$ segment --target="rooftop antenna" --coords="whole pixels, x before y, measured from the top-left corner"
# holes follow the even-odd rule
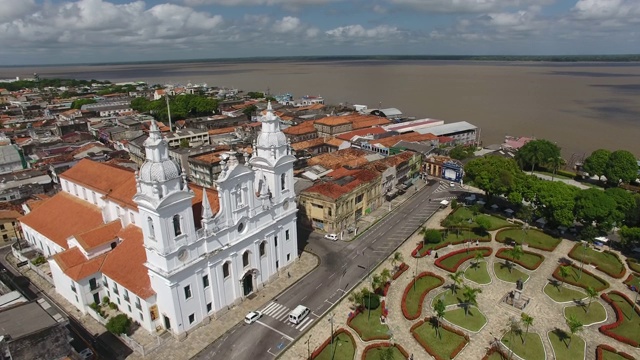
[[[169,98],[168,94],[166,93],[165,92],[165,96],[167,107],[168,117],[169,123],[169,127],[171,133],[172,131],[172,123],[170,111]]]

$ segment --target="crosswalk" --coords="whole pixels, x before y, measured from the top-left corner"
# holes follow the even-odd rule
[[[447,182],[443,182],[441,181],[438,186],[434,192],[435,193],[443,192],[445,191],[449,191],[451,188],[450,184]]]
[[[303,331],[307,327],[313,322],[312,315],[310,314],[301,322],[297,325],[289,322],[288,319],[288,315],[292,310],[287,307],[275,302],[270,302],[266,307],[260,310],[264,316],[268,316],[288,325],[294,328],[299,331]]]

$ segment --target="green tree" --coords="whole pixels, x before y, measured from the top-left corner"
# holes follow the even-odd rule
[[[379,354],[379,359],[382,360],[394,360],[395,358],[393,347],[394,346],[388,346],[381,350]]]
[[[553,159],[557,159],[561,157],[560,148],[555,144],[547,140],[541,139],[530,141],[520,148],[515,155],[516,162],[523,168],[531,168],[531,172],[532,174],[536,166],[543,166]]]
[[[551,181],[553,181],[556,173],[559,168],[565,165],[566,165],[566,161],[561,157],[557,156],[559,157],[554,157],[547,159],[544,163],[544,165],[548,170],[552,170],[552,174]]]
[[[620,236],[623,244],[629,247],[637,247],[640,243],[640,227],[631,227],[623,226],[619,229],[618,233]]]
[[[254,105],[250,105],[242,110],[242,113],[249,119],[253,118],[252,117],[252,115],[257,109],[258,108]]]
[[[428,229],[424,227],[420,230],[420,233],[423,237],[423,242],[427,243],[436,244],[441,242],[442,240],[442,235],[440,231],[435,229]]]
[[[587,286],[586,292],[589,300],[587,308],[587,313],[589,312],[590,306],[593,300],[594,299],[598,297],[598,293],[593,287],[589,286],[588,288]]]
[[[562,279],[563,284],[568,276],[570,275],[570,267],[568,266],[560,266],[559,270],[559,274]]]
[[[495,195],[505,195],[513,191],[516,187],[518,177],[522,175],[521,171],[514,160],[498,156],[489,155],[471,160],[465,166],[465,171],[467,182],[471,182],[479,188],[485,191],[489,199]]]
[[[609,150],[603,149],[598,149],[591,153],[591,155],[584,160],[583,169],[586,172],[591,176],[596,176],[600,178],[604,175],[611,153]]]
[[[364,303],[364,298],[363,291],[354,291],[349,295],[348,300],[352,305],[354,309],[358,309],[362,307]]]
[[[189,140],[187,139],[181,139],[179,145],[180,148],[188,148],[189,146]]]
[[[476,268],[476,272],[479,267],[479,262],[484,259],[482,252],[478,251],[476,251],[474,257]]]
[[[463,289],[463,296],[465,304],[465,316],[467,316],[469,311],[469,307],[472,306],[477,306],[477,297],[479,293],[482,293],[482,290],[479,288],[474,288],[467,285],[465,285]]]
[[[247,93],[247,96],[252,99],[261,99],[265,97],[263,92],[256,92],[252,91]]]
[[[540,181],[534,202],[537,207],[537,211],[548,220],[551,224],[569,227],[573,224],[575,217],[574,213],[575,203],[575,198],[579,190],[577,187],[560,182],[554,181]]]
[[[452,291],[452,294],[456,292],[458,285],[462,284],[463,280],[463,275],[464,275],[463,271],[459,270],[452,274],[448,274],[448,276],[452,281],[453,283],[451,287]]]
[[[510,317],[507,323],[507,331],[509,334],[509,342],[510,354],[509,358],[511,359],[513,354],[514,341],[514,337],[516,336],[520,336],[522,334],[521,325],[519,321],[514,317]]]
[[[116,335],[128,333],[131,323],[130,319],[124,314],[120,314],[113,317],[107,322],[106,326],[107,330]]]
[[[131,101],[131,108],[139,112],[148,112],[152,109],[150,109],[150,104],[151,102],[147,99],[143,97],[137,97]]]
[[[605,166],[604,174],[609,184],[616,185],[620,182],[629,183],[638,178],[638,166],[637,161],[634,155],[628,151],[624,150],[618,150],[611,153],[606,168]]]
[[[446,307],[442,299],[438,299],[435,303],[433,309],[436,316],[436,330],[441,340],[441,334],[439,328],[440,328],[441,320],[444,316],[446,308]]]
[[[443,226],[447,228],[448,232],[455,229],[456,231],[456,236],[459,236],[459,230],[461,225],[464,220],[459,216],[454,214],[450,214],[447,218],[446,217],[442,223]]]
[[[72,102],[71,108],[76,109],[82,109],[80,108],[84,105],[96,103],[97,101],[93,99],[79,99]]]
[[[389,269],[386,268],[381,271],[380,276],[381,280],[384,285],[386,285],[392,277],[391,272]]]
[[[516,245],[511,249],[507,251],[507,252],[512,261],[514,262],[518,260],[524,255],[524,252],[521,245]],[[509,263],[508,259],[507,258],[506,263],[507,267],[510,273],[511,273],[513,265]]]
[[[484,234],[488,231],[491,226],[491,221],[488,217],[484,216],[476,218],[475,223],[477,224],[477,228],[480,233]]]
[[[528,334],[529,327],[533,324],[534,318],[531,316],[523,312],[522,314],[521,312],[521,321],[522,323],[525,327],[525,335],[523,340],[523,344],[526,344],[526,341]]]
[[[638,205],[636,201],[636,196],[623,188],[615,187],[605,189],[604,193],[614,201],[617,206],[613,215],[613,219],[621,226],[623,222],[629,226],[634,226],[640,217],[636,209]]]
[[[583,324],[574,316],[576,315],[571,315],[566,321],[570,331],[571,335],[569,342],[566,347],[569,348],[571,344],[573,336],[577,333],[583,329]]]
[[[575,212],[576,218],[584,224],[591,224],[595,222],[598,228],[604,231],[610,230],[615,222],[622,219],[616,219],[617,209],[617,205],[614,199],[601,190],[594,188],[578,191],[575,202]]]
[[[463,160],[469,158],[473,156],[475,151],[475,147],[473,146],[458,145],[449,151],[449,156],[454,159],[461,160]]]
[[[397,265],[402,263],[404,260],[402,253],[398,251],[396,251],[390,260],[391,264],[394,268],[395,269]]]

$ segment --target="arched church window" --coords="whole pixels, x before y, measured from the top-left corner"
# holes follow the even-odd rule
[[[235,195],[237,207],[243,204],[243,197],[242,190],[240,185],[237,185],[235,188]]]
[[[267,244],[264,240],[259,246],[259,253],[261,257],[266,255],[266,244]]]
[[[222,267],[223,274],[223,278],[226,278],[230,276],[229,262],[225,262]]]
[[[286,174],[282,174],[281,177],[281,190],[285,190],[286,188]]]
[[[243,254],[242,259],[243,267],[245,267],[249,266],[249,251],[247,251]]]
[[[148,224],[149,235],[151,239],[154,239],[155,237],[155,232],[154,228],[153,221],[150,216],[149,218],[148,216],[147,220]]]
[[[181,220],[179,215],[174,215],[173,219],[173,223],[174,231],[175,236],[178,236],[182,234],[181,227]]]

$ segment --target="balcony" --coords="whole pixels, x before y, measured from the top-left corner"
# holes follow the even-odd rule
[[[90,290],[92,291],[96,290],[100,288],[100,284],[99,283],[91,284],[90,282]]]

